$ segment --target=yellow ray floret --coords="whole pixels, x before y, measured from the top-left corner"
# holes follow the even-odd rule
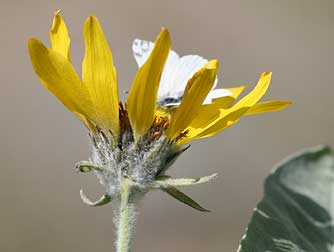
[[[216,134],[237,122],[243,115],[250,114],[254,114],[277,111],[286,108],[290,103],[286,101],[275,101],[256,104],[263,96],[267,90],[269,86],[271,78],[271,73],[265,72],[261,76],[257,85],[251,92],[230,108],[221,108],[219,103],[207,105],[203,105],[197,118],[192,121],[187,129],[188,131],[187,137],[184,138],[179,141],[180,144],[185,144],[192,140],[211,136]]]
[[[68,31],[65,22],[61,16],[60,14],[60,10],[59,10],[55,12],[55,13],[52,25],[50,32],[50,37],[51,45],[52,49],[56,51],[61,54],[70,61],[70,39]]]
[[[108,43],[104,35],[97,18],[91,16],[86,21],[84,25],[83,32],[85,47],[85,54],[82,66],[82,80],[88,91],[95,110],[95,123],[104,129],[108,129],[112,130],[113,134],[118,135],[119,131],[119,102],[118,95],[117,78],[112,56]]]
[[[207,122],[205,126],[200,128],[193,128],[191,131],[191,135],[188,137],[192,139],[195,138],[208,137],[218,133],[223,130],[234,122],[235,122],[250,108],[258,102],[266,92],[269,86],[271,77],[271,73],[264,72],[261,76],[259,81],[255,88],[247,95],[244,97],[236,104],[232,108],[225,110],[219,110],[219,115],[215,118],[214,118]],[[205,120],[207,116],[204,113],[198,116],[201,117]]]
[[[32,64],[35,71],[43,85],[61,101],[68,109],[77,114],[83,115],[90,118],[94,114],[94,110],[88,94],[87,90],[83,85],[75,70],[68,60],[61,54],[44,46],[41,42],[36,39],[29,39],[28,45]]]
[[[70,38],[66,24],[64,20],[60,14],[60,10],[59,10],[55,12],[54,17],[50,31],[50,36],[51,48],[61,54],[70,61],[71,61],[70,54]],[[86,127],[93,131],[97,130],[96,129],[92,124],[90,120],[83,115],[76,112],[74,112],[77,117],[86,125]]]
[[[135,77],[126,103],[129,117],[136,139],[145,134],[152,124],[154,120],[157,93],[163,68],[171,47],[171,42],[169,33],[167,29],[163,28],[156,40],[154,48],[146,62],[139,69]]]
[[[213,60],[208,62],[204,67],[194,74],[194,76],[189,80],[185,89],[181,104],[180,106],[172,116],[170,121],[170,125],[166,133],[169,138],[173,139],[182,133],[194,118],[197,116],[198,112],[210,90],[211,90],[215,80],[218,66],[218,60]]]
[[[225,89],[231,92],[231,94],[230,96],[226,96],[214,99],[213,98],[213,103],[217,105],[213,107],[218,107],[221,109],[225,109],[230,108],[233,103],[238,97],[246,87],[245,85],[243,86],[242,86],[231,88],[229,88]],[[204,108],[207,105],[203,105]],[[211,107],[210,105],[209,107]]]
[[[245,115],[251,115],[260,114],[268,112],[276,112],[284,109],[288,107],[292,103],[289,101],[270,101],[268,102],[264,102],[256,104],[247,111]]]

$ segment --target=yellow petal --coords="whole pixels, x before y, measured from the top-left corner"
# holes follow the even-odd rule
[[[190,124],[187,129],[187,135],[178,142],[181,144],[185,144],[185,143],[190,141],[196,137],[209,123],[215,121],[220,115],[220,106],[216,104],[206,104],[208,105],[203,105],[200,109],[199,113],[198,113],[197,117],[194,118]]]
[[[198,134],[198,131],[196,131],[198,128],[197,129],[193,128],[189,128],[189,135],[187,135],[187,137],[181,139],[178,143],[179,144],[186,144],[195,139],[205,138],[210,137],[227,128],[238,122],[241,117],[247,112],[248,108],[244,107],[227,114],[220,120],[219,125],[220,127],[218,131],[212,131],[214,130],[206,131],[200,131],[203,133]],[[202,119],[203,123],[205,123],[203,117]]]
[[[107,41],[97,18],[95,17],[89,17],[84,24],[83,33],[85,45],[85,56],[82,65],[82,76],[84,85],[86,86],[90,95],[95,111],[95,121],[97,125],[105,129],[111,129],[114,135],[118,135],[119,131],[119,105],[117,81],[116,71],[114,66],[111,52]]]
[[[76,114],[80,114],[89,118],[93,115],[92,106],[88,94],[75,70],[68,60],[64,56],[53,50],[45,47],[41,42],[36,39],[30,39],[28,42],[29,51],[32,65],[42,84],[52,93],[70,110]]]
[[[144,135],[151,126],[154,120],[155,109],[158,89],[160,80],[164,65],[171,47],[171,42],[169,33],[167,29],[163,28],[156,40],[154,48],[146,62],[140,67],[134,79],[127,101],[127,108],[130,121],[135,134],[135,139],[138,140],[140,136]]]
[[[191,129],[199,129],[203,128],[208,125],[209,122],[212,122],[219,117],[219,116],[224,109],[226,109],[230,108],[234,101],[235,101],[245,88],[247,86],[238,86],[240,87],[228,88],[226,89],[233,93],[229,96],[218,98],[213,100],[213,103],[209,104],[205,104],[201,106],[198,116],[193,119],[188,129],[189,131],[189,136],[195,132]]]
[[[252,107],[261,99],[266,92],[269,86],[272,73],[264,72],[261,76],[259,81],[255,88],[230,109],[223,109],[219,110],[219,115],[212,113],[212,115],[204,113],[200,114],[198,121],[202,123],[201,127],[198,124],[190,125],[190,132],[187,137],[188,138],[183,139],[183,142],[188,142],[194,139],[208,137],[214,135],[235,123]],[[208,115],[211,117],[208,119]]]
[[[270,102],[265,102],[256,104],[252,107],[249,109],[248,107],[244,107],[226,115],[220,123],[220,127],[219,131],[221,131],[231,126],[237,122],[238,122],[241,117],[245,115],[252,115],[265,113],[270,112],[277,112],[286,108],[291,105],[291,101],[268,101]],[[204,138],[209,137],[216,134],[218,132],[212,131],[211,132],[207,133],[209,132],[203,133],[198,135],[197,138]]]
[[[232,92],[231,96],[224,97],[218,98],[213,100],[213,103],[209,104],[202,105],[198,114],[198,116],[193,119],[187,129],[187,135],[179,141],[180,144],[184,144],[190,141],[198,135],[200,131],[206,127],[211,122],[213,122],[219,118],[222,111],[228,109],[238,97],[245,88],[247,86],[240,86],[238,87],[230,88],[226,89]]]
[[[50,30],[50,36],[51,46],[54,51],[56,51],[61,54],[70,61],[70,39],[68,31],[66,24],[64,20],[60,14],[60,10],[59,10],[55,12],[53,21],[52,26]],[[78,113],[75,113],[78,118],[84,123],[86,127],[94,132],[96,131],[96,129],[89,119],[85,117],[85,116]]]
[[[97,133],[97,129],[94,125],[90,120],[90,119],[83,115],[78,113],[74,112],[77,117],[81,120],[88,129],[95,133]]]
[[[263,97],[267,90],[270,84],[272,73],[270,72],[266,72],[262,73],[260,78],[256,86],[249,94],[244,97],[234,106],[234,110],[236,110],[242,107],[247,107],[249,108],[253,106]]]
[[[60,14],[60,10],[59,10],[55,12],[53,21],[52,26],[50,32],[50,38],[52,49],[56,51],[61,54],[70,61],[70,39],[67,28],[65,22],[61,16]]]
[[[276,112],[282,110],[291,105],[291,102],[289,101],[268,101],[270,102],[265,102],[256,104],[251,108],[249,109],[245,115],[251,115],[264,113],[271,112]]]
[[[176,138],[179,135],[188,127],[191,122],[197,115],[202,105],[204,100],[209,92],[211,90],[215,80],[218,66],[218,60],[213,60],[208,62],[204,67],[194,74],[194,76],[189,80],[185,89],[181,104],[174,115],[173,114],[170,121],[170,125],[166,133],[169,138],[172,139]]]
[[[213,103],[219,105],[219,108],[224,109],[230,108],[234,101],[235,101],[245,88],[247,86],[238,86],[240,87],[228,88],[225,90],[229,90],[232,94],[229,96],[222,97],[214,99],[213,98]]]

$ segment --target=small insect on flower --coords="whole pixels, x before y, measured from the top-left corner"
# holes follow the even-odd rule
[[[82,65],[82,74],[81,79],[71,63],[70,50],[70,37],[65,23],[58,10],[55,14],[50,34],[51,48],[47,47],[37,39],[30,39],[28,43],[32,65],[42,84],[82,121],[89,131],[90,140],[92,148],[92,155],[89,161],[79,162],[76,167],[79,172],[94,171],[105,188],[105,194],[99,201],[91,202],[82,191],[81,196],[84,202],[93,206],[103,205],[113,199],[120,200],[122,193],[129,188],[134,192],[142,195],[152,189],[160,189],[201,212],[206,210],[175,187],[206,182],[215,177],[215,175],[194,179],[174,179],[166,175],[167,170],[180,154],[188,148],[190,141],[212,136],[238,122],[242,116],[282,110],[291,104],[287,101],[279,101],[259,102],[268,89],[271,78],[271,72],[263,72],[254,89],[240,100],[236,100],[246,86],[223,89],[216,88],[218,81],[217,76],[218,60],[208,60],[196,55],[179,57],[177,53],[171,50],[170,34],[166,28],[162,29],[155,42],[136,39],[133,43],[133,52],[139,68],[134,78],[127,100],[123,105],[119,100],[117,77],[112,55],[98,19],[94,16],[88,17],[83,28],[83,34],[85,45],[85,53]]]

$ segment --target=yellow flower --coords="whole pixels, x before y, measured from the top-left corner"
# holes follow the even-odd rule
[[[70,61],[70,39],[65,22],[57,10],[50,32],[51,48],[47,48],[43,43],[36,39],[29,39],[29,50],[33,67],[44,86],[51,92],[70,110],[74,113],[92,130],[94,125],[108,132],[112,132],[114,136],[118,136],[120,131],[118,90],[116,69],[113,63],[112,54],[97,18],[92,16],[87,19],[84,25],[83,32],[85,44],[85,55],[82,64],[82,78],[79,77]],[[212,104],[202,105],[213,84],[219,64],[217,60],[211,60],[188,81],[181,104],[172,115],[168,117],[169,127],[165,132],[171,141],[179,138],[178,143],[183,144],[195,139],[202,138],[214,135],[235,123],[244,115],[256,114],[281,110],[291,104],[287,101],[274,101],[262,103],[258,103],[269,87],[271,73],[263,72],[256,87],[247,95],[237,103],[232,104],[245,87],[232,88],[232,96],[216,99]],[[170,35],[167,29],[163,28],[156,40],[153,50],[148,59],[138,71],[134,79],[126,104],[126,108],[132,128],[137,140],[150,129],[159,113],[156,103],[160,79],[171,45]]]
[[[264,72],[253,90],[237,102],[235,102],[245,87],[243,86],[227,89],[229,95],[216,98],[210,103],[204,102],[208,95],[215,85],[218,67],[218,60],[210,60],[186,81],[186,86],[181,96],[183,100],[176,106],[170,107],[159,105],[157,98],[159,86],[165,63],[171,52],[171,42],[170,35],[167,29],[163,28],[152,46],[152,50],[140,67],[134,78],[125,106],[120,103],[118,95],[117,75],[110,48],[97,18],[93,16],[87,18],[83,28],[83,34],[85,45],[85,53],[82,65],[82,77],[79,76],[71,63],[70,50],[70,37],[65,23],[58,10],[56,11],[50,32],[51,48],[46,47],[43,43],[36,39],[30,39],[28,45],[32,65],[42,84],[52,93],[87,126],[91,133],[92,141],[97,153],[92,159],[94,164],[80,164],[81,168],[93,169],[99,166],[111,167],[115,170],[122,166],[122,176],[126,173],[127,177],[140,184],[151,185],[158,176],[163,175],[167,167],[176,156],[184,150],[182,146],[193,140],[212,136],[237,122],[243,116],[278,111],[290,105],[289,101],[281,101],[259,102],[268,89],[271,78],[271,72]],[[118,191],[121,187],[111,189],[110,184],[117,185],[117,174],[112,181],[108,181],[101,172],[102,181],[107,187],[107,194],[111,195]],[[150,172],[137,172],[145,167]],[[120,154],[123,158],[122,162],[117,159]],[[142,163],[137,164],[139,158]]]

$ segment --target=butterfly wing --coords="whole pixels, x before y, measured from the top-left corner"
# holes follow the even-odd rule
[[[181,102],[185,88],[189,79],[208,62],[208,60],[198,55],[189,55],[181,57],[175,52],[171,50],[166,61],[160,82],[158,93],[158,106],[173,107],[178,106]],[[154,42],[139,39],[135,39],[132,45],[133,54],[138,65],[140,67],[144,64],[154,47]],[[214,89],[217,85],[218,79],[217,76],[212,90],[204,102],[204,104],[211,103],[213,99],[230,95],[229,91],[221,89]]]
[[[175,52],[171,50],[165,63],[164,70],[163,70],[160,82],[158,93],[158,101],[168,97],[170,92],[173,90],[171,86],[170,77],[171,74],[173,74],[174,66],[178,64],[179,60],[179,55]],[[133,42],[132,46],[133,54],[137,63],[138,67],[141,67],[145,62],[154,48],[154,42],[139,39],[135,39]]]

